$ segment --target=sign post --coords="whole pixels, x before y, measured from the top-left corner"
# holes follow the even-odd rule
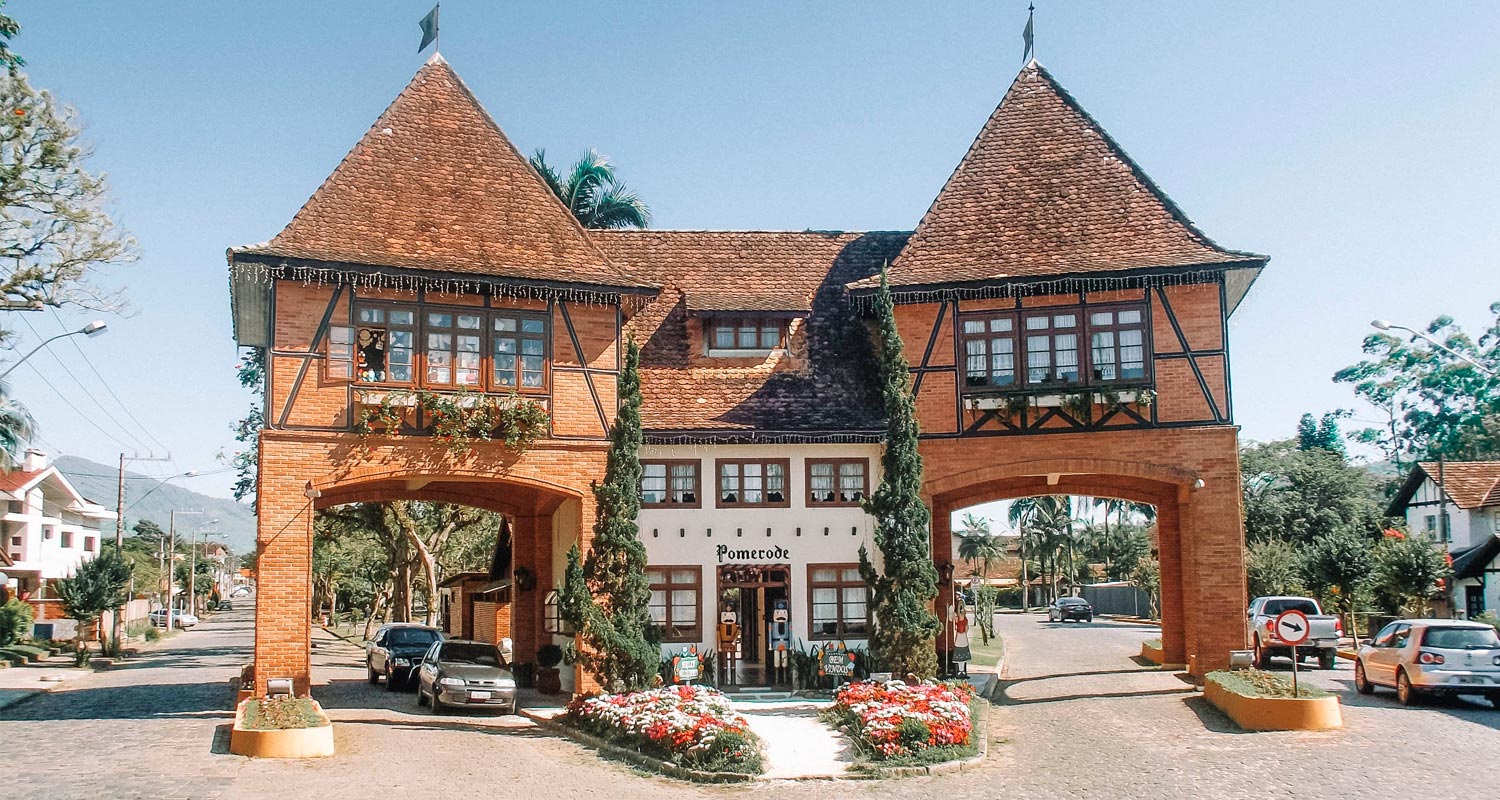
[[[1290,646],[1293,669],[1293,679],[1294,697],[1300,697],[1300,691],[1298,687],[1298,662],[1297,647],[1308,639],[1310,632],[1309,620],[1303,612],[1295,610],[1288,610],[1278,615],[1274,620],[1273,627],[1276,637],[1286,644]]]

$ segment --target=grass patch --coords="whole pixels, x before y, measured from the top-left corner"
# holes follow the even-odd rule
[[[975,640],[977,636],[971,637],[970,648],[973,659],[973,663],[982,664],[986,666],[996,666],[1005,650],[1005,644],[998,634],[992,637],[987,644],[980,643]]]
[[[1247,670],[1210,672],[1205,679],[1214,681],[1226,690],[1247,697],[1280,699],[1329,697],[1331,693],[1305,683],[1299,684],[1300,692],[1294,696],[1291,679],[1282,675],[1255,669]]]
[[[1159,650],[1163,649],[1162,639],[1158,638],[1147,640],[1144,643],[1145,646]]]
[[[278,697],[273,699],[254,699],[247,704],[243,718],[243,727],[252,730],[287,730],[320,727],[324,724],[323,718],[310,698]]]

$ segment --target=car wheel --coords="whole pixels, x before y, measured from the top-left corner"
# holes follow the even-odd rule
[[[1404,669],[1397,672],[1396,691],[1397,699],[1400,704],[1409,706],[1415,704],[1418,699],[1417,692],[1412,686]]]
[[[398,690],[398,683],[395,677],[394,668],[388,665],[385,675],[386,681],[386,691],[394,693]]]
[[[378,683],[379,679],[379,673],[376,672],[371,662],[367,659],[367,680],[369,684],[373,685]]]
[[[1331,670],[1335,669],[1336,663],[1336,651],[1325,650],[1320,652],[1318,658],[1318,664],[1320,669],[1325,670]]]
[[[1487,697],[1495,710],[1500,710],[1500,693],[1490,693]]]
[[[1354,684],[1357,691],[1361,694],[1368,695],[1373,694],[1375,687],[1367,678],[1362,661],[1356,659],[1354,674]]]
[[[1269,649],[1263,646],[1258,638],[1255,641],[1254,651],[1256,667],[1263,670],[1271,668],[1271,655]]]
[[[433,692],[430,698],[430,703],[431,713],[434,715],[440,715],[444,713],[444,707],[439,697],[435,686]]]
[[[1088,624],[1091,624],[1093,620],[1093,615],[1088,615],[1090,616],[1085,617],[1084,622]]]

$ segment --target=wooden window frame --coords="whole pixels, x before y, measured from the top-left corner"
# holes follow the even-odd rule
[[[873,631],[873,599],[868,585],[861,579],[857,585],[866,590],[865,617],[866,629],[864,633],[851,634],[844,629],[845,623],[843,589],[856,584],[839,579],[832,582],[814,580],[815,572],[820,569],[834,569],[839,574],[848,569],[858,569],[858,563],[808,563],[807,568],[807,604],[808,640],[827,641],[851,638],[868,638]],[[814,591],[820,588],[833,588],[837,590],[837,632],[832,634],[823,633],[817,629],[817,624],[814,612]]]
[[[1081,306],[1057,306],[1020,310],[1018,317],[1018,328],[1022,354],[1021,365],[1027,386],[1043,390],[1052,389],[1063,391],[1086,387],[1090,371],[1083,345],[1088,340],[1084,324],[1085,312]],[[1060,335],[1072,335],[1074,339],[1074,368],[1077,376],[1075,380],[1069,381],[1053,378],[1058,368],[1056,338]],[[1048,379],[1034,382],[1031,377],[1031,338],[1045,336],[1048,341]],[[1055,327],[1055,318],[1062,315],[1072,316],[1075,320],[1070,327]],[[1030,319],[1046,318],[1047,328],[1032,329],[1027,326]]]
[[[710,357],[761,357],[787,348],[790,318],[760,314],[740,314],[734,315],[724,314],[706,317],[703,324],[704,354]],[[752,325],[757,329],[757,346],[752,348],[736,347],[725,348],[717,346],[716,335],[717,329],[726,326],[734,329],[736,338],[740,328]],[[773,325],[778,328],[778,343],[773,347],[768,348],[760,345],[764,330]]]
[[[419,302],[404,302],[356,299],[352,319],[346,327],[352,331],[352,377],[346,378],[329,375],[326,363],[324,376],[330,380],[350,382],[356,386],[378,389],[425,390],[445,392],[465,391],[496,394],[515,392],[524,395],[549,395],[553,368],[552,321],[549,311]],[[388,320],[391,311],[410,311],[415,322],[410,328],[399,326],[402,330],[411,330],[413,341],[411,367],[413,377],[411,381],[363,381],[359,379],[358,328],[375,327],[377,323],[359,323],[358,312],[364,308],[379,309],[385,312],[387,321],[378,324],[389,331],[392,327]],[[436,383],[428,381],[428,356],[427,337],[429,333],[447,333],[453,336],[471,335],[473,330],[457,328],[458,315],[476,315],[480,317],[479,384],[461,385],[454,382]],[[507,386],[496,381],[494,371],[495,318],[513,318],[517,320],[517,331],[504,333],[517,340],[516,386]],[[535,387],[521,387],[522,373],[520,362],[524,341],[540,341],[542,348],[542,385]],[[431,328],[426,320],[429,313],[451,314],[454,318],[454,327],[443,329]],[[521,319],[539,320],[543,329],[540,334],[521,332]],[[457,377],[457,350],[453,350],[455,357],[449,366],[451,379]],[[325,363],[331,342],[331,334],[325,346]],[[387,374],[391,365],[387,359]]]
[[[957,325],[960,338],[960,367],[959,384],[966,391],[1001,391],[1019,389],[1025,387],[1024,356],[1024,345],[1018,330],[1019,320],[1015,312],[967,313],[960,316]],[[968,381],[968,344],[972,341],[979,341],[983,346],[987,379],[992,371],[994,354],[991,347],[992,341],[997,338],[1008,338],[1012,344],[1012,361],[1011,370],[1014,381],[1008,386],[996,386],[988,383],[983,386],[969,386]],[[1010,322],[1012,328],[1007,332],[992,332],[988,330],[990,320],[1004,319]],[[964,325],[972,321],[984,322],[985,331],[973,334],[964,331]]]
[[[739,458],[735,459],[716,459],[714,463],[714,471],[715,507],[725,509],[748,508],[788,508],[791,504],[791,480],[790,459],[782,458]],[[723,477],[722,468],[728,465],[738,465],[742,467],[748,464],[767,465],[776,464],[782,467],[785,484],[783,488],[783,499],[779,501],[746,502],[742,500],[728,502],[723,500],[722,481]],[[743,470],[741,470],[739,495],[743,496]],[[765,473],[763,469],[762,476],[763,485],[762,490],[763,497],[769,494],[764,485]]]
[[[839,467],[846,464],[857,463],[863,466],[863,487],[861,491],[861,499],[869,498],[870,494],[870,462],[868,458],[808,458],[805,462],[805,487],[804,498],[808,509],[820,508],[861,507],[861,500],[847,501],[840,499],[829,501],[816,501],[813,497],[813,477],[812,473],[814,465],[826,464],[833,465],[834,494],[841,494]]]
[[[703,598],[704,592],[703,573],[704,569],[702,565],[665,565],[647,564],[646,571],[650,591],[663,590],[666,594],[665,612],[666,621],[661,627],[660,643],[696,643],[701,642],[704,629],[703,620]],[[672,626],[672,607],[671,594],[675,586],[677,590],[692,589],[696,595],[697,621],[694,627],[675,637],[668,635],[668,631]],[[677,570],[690,571],[696,576],[694,584],[673,584],[670,579],[670,573]],[[651,573],[660,570],[665,578],[664,583],[658,583],[652,578]],[[652,620],[651,625],[658,624]]]
[[[1126,301],[1105,303],[966,312],[958,315],[956,325],[958,340],[956,357],[960,392],[965,394],[1066,392],[1094,388],[1149,386],[1154,382],[1154,350],[1149,303]],[[966,334],[963,330],[965,321],[988,320],[1005,317],[1012,321],[1012,330],[1004,334],[1013,338],[1016,382],[1009,386],[968,386],[968,341],[983,340],[987,365],[991,356],[989,340],[996,337],[989,332]],[[1139,378],[1094,379],[1093,374],[1093,354],[1092,337],[1095,330],[1116,333],[1114,348],[1119,366],[1119,331],[1139,329],[1141,333],[1145,375]],[[1075,382],[1033,382],[1030,376],[1028,336],[1045,334],[1049,341],[1049,375],[1056,370],[1056,351],[1052,338],[1059,332],[1077,334],[1077,345],[1079,380]],[[1119,313],[1133,310],[1141,312],[1141,323],[1093,326],[1090,315],[1101,312]],[[1075,326],[1065,329],[1053,328],[1050,318],[1060,314],[1073,314],[1077,320]],[[1049,325],[1045,330],[1030,331],[1026,330],[1026,318],[1049,316]]]
[[[553,635],[574,635],[576,632],[568,622],[562,617],[560,609],[561,601],[561,588],[556,588],[548,591],[543,600],[543,633]]]
[[[703,507],[703,486],[702,462],[695,459],[641,459],[643,481],[645,477],[644,468],[648,465],[664,465],[666,472],[666,496],[670,499],[672,492],[672,466],[692,465],[694,469],[694,501],[690,503],[673,502],[669,499],[659,503],[647,503],[642,499],[641,509],[697,509]]]
[[[488,384],[486,373],[487,361],[485,348],[489,341],[487,327],[490,323],[490,314],[483,307],[429,305],[422,307],[423,315],[421,321],[421,354],[423,365],[421,386],[426,389],[457,392],[461,391],[478,392],[486,391]],[[461,336],[472,336],[478,339],[478,361],[474,369],[478,374],[478,382],[473,384],[457,384],[458,360],[459,352],[457,339]],[[433,350],[430,344],[430,336],[446,334],[451,338],[447,352],[450,358],[447,368],[451,379],[446,382],[437,382],[430,379],[429,374],[430,367],[429,357]],[[431,314],[445,314],[452,318],[452,324],[446,328],[439,328],[433,325],[428,318]],[[461,328],[458,323],[459,316],[478,317],[478,328]]]

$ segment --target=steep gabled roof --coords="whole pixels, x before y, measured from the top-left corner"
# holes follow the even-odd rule
[[[235,249],[232,256],[269,256],[475,274],[498,277],[635,287],[645,285],[614,268],[535,172],[444,59],[435,55],[428,61],[282,231],[268,243]]]
[[[844,274],[871,275],[899,252],[909,232],[777,231],[626,230],[591,232],[591,236],[612,262],[634,275],[659,284],[675,286],[685,294],[687,310],[694,312],[760,311],[765,312],[811,312],[814,297],[836,268]]]
[[[1205,236],[1053,78],[1034,60],[1021,71],[915,230],[908,245],[889,270],[892,286],[936,285],[1168,267],[1248,263],[1258,267],[1268,257],[1223,248]]]

